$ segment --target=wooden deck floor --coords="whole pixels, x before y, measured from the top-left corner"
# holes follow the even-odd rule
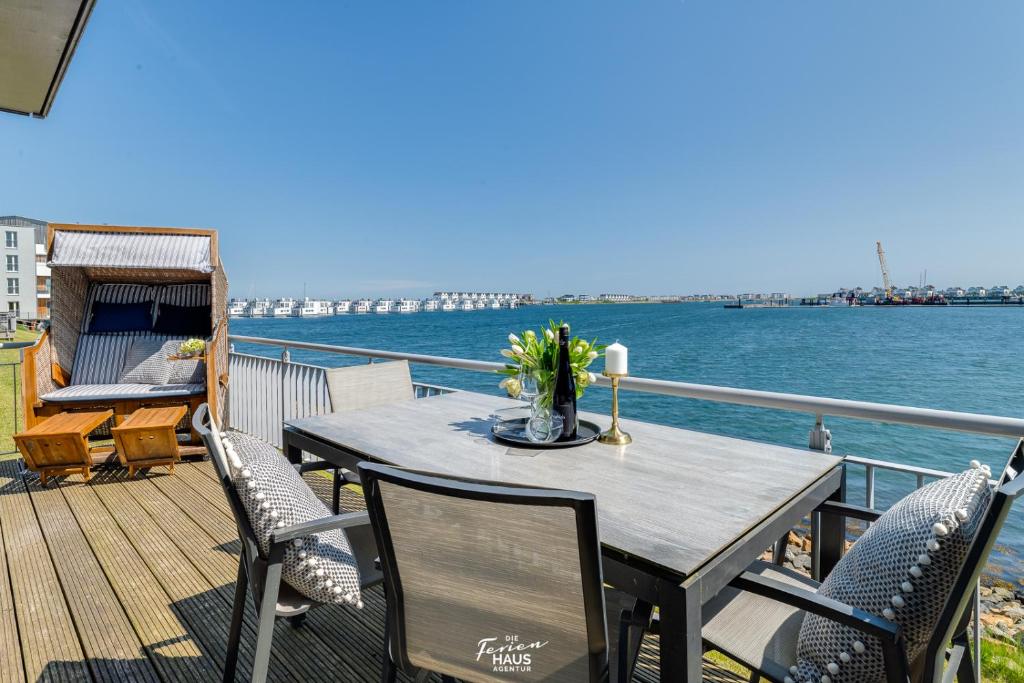
[[[209,463],[181,464],[172,477],[159,470],[129,480],[125,470],[98,471],[87,485],[77,476],[59,479],[42,489],[35,474],[22,478],[18,459],[0,463],[0,681],[217,681],[222,677],[239,543],[223,496]],[[299,630],[283,622],[277,625],[270,676],[272,681],[375,681],[379,679],[384,600],[378,589],[366,595],[362,612],[340,606],[315,609]],[[256,628],[250,601],[239,664],[239,679],[248,679]],[[657,681],[657,640],[651,636],[645,644],[636,681]],[[719,682],[744,680],[709,664],[706,680]],[[310,480],[321,496],[329,500],[329,484],[316,476]],[[346,497],[347,507],[361,505],[355,494]]]

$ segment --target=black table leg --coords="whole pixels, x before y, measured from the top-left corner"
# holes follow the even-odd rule
[[[664,583],[659,588],[659,602],[660,680],[666,682],[701,683],[703,671],[702,655],[701,612],[699,585],[688,587]]]
[[[812,538],[813,542],[812,563],[812,576],[818,581],[823,581],[828,575],[841,558],[845,551],[846,529],[846,518],[838,515],[830,514],[813,513],[812,520]],[[829,500],[845,502],[845,486],[841,485],[839,489],[831,496]]]
[[[302,460],[302,449],[296,446],[292,443],[290,431],[286,429],[283,433],[282,441],[284,454],[291,464],[301,464]]]

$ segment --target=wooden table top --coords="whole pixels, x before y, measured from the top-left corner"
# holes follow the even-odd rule
[[[40,436],[75,433],[85,436],[113,415],[113,410],[90,412],[63,412],[48,418],[29,429],[16,435],[18,437]]]
[[[590,492],[596,496],[602,543],[619,551],[642,558],[686,577],[837,467],[842,459],[815,451],[795,449],[624,419],[621,427],[633,436],[633,443],[619,448],[596,443],[565,449],[523,449],[496,442],[491,433],[493,410],[523,404],[497,396],[461,392],[358,410],[288,421],[287,425],[360,456],[398,466],[469,478]],[[581,412],[581,417],[605,427],[611,422],[607,416]]]
[[[145,428],[174,427],[188,411],[184,405],[160,407],[141,408],[132,413],[126,420],[114,429],[134,428],[132,429]]]

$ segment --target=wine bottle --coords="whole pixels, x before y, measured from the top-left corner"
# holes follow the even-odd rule
[[[566,324],[559,329],[558,344],[558,358],[552,402],[553,413],[561,416],[563,420],[561,436],[556,441],[570,441],[576,438],[578,425],[576,395],[576,384],[570,361],[569,336],[569,328]]]

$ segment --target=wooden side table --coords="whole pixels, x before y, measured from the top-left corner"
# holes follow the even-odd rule
[[[128,468],[130,478],[134,476],[137,469],[156,466],[168,466],[170,473],[174,473],[174,464],[180,458],[175,428],[187,411],[186,405],[154,408],[141,408],[132,413],[125,421],[111,429],[114,439],[118,457],[122,465]]]
[[[90,480],[93,461],[87,440],[88,434],[101,425],[114,414],[112,410],[91,412],[67,412],[52,416],[21,433],[14,435],[14,439],[29,469],[39,473],[41,484],[46,485],[48,477],[57,474],[81,473],[86,481]]]

